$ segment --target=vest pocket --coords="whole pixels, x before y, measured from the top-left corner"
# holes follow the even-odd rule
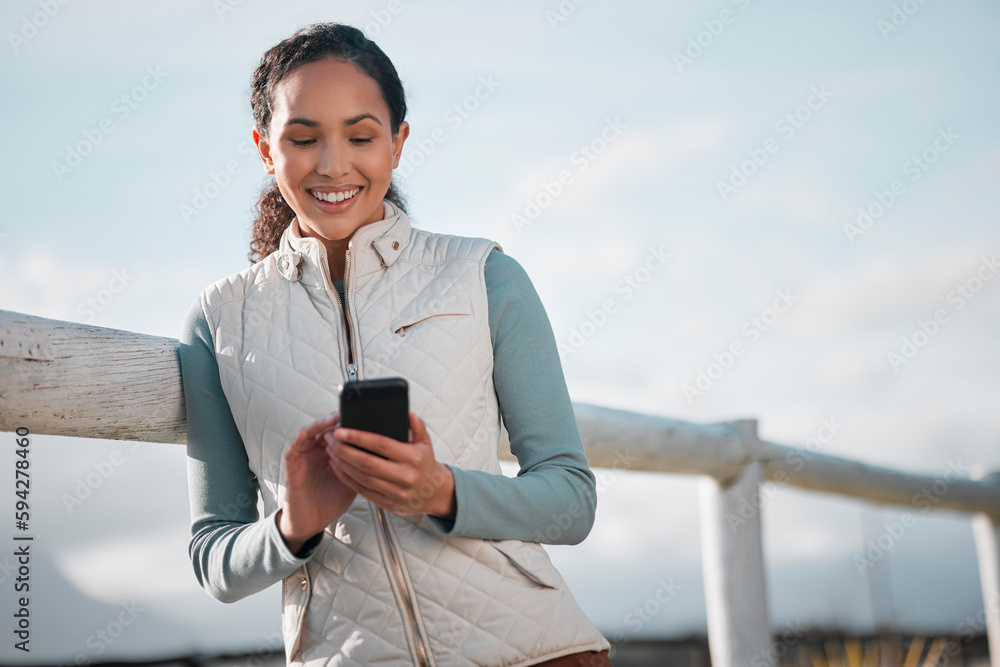
[[[394,318],[390,325],[390,330],[395,334],[405,337],[411,328],[422,323],[439,321],[443,323],[445,318],[455,316],[472,315],[471,304],[459,302],[450,302],[416,312],[405,310]]]
[[[555,567],[551,562],[547,553],[541,545],[537,543],[518,540],[485,540],[508,558],[513,565],[530,580],[539,585],[550,588],[560,588],[564,582]]]

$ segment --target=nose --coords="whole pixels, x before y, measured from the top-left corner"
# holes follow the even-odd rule
[[[345,174],[350,170],[350,163],[345,151],[333,142],[324,142],[324,145],[319,153],[316,169],[317,173],[333,178],[336,178]]]

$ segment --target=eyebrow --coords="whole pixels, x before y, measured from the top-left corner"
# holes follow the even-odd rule
[[[363,113],[343,121],[345,126],[350,126],[358,123],[365,119],[372,119],[381,126],[381,122],[377,117],[370,113]],[[319,122],[310,119],[299,117],[292,117],[285,124],[286,127],[294,124],[300,124],[312,128],[320,126]]]

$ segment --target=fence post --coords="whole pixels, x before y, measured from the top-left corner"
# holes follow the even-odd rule
[[[1000,516],[983,513],[976,513],[972,520],[986,619],[986,627],[991,667],[1000,667]],[[994,473],[981,481],[997,484],[1000,480],[1000,473]]]
[[[700,497],[702,557],[711,661],[714,667],[763,667],[774,664],[774,658],[768,650],[771,640],[762,548],[760,485],[764,467],[756,457],[745,464],[737,479],[726,482],[710,477],[703,478]],[[757,450],[756,421],[737,422],[750,451]]]

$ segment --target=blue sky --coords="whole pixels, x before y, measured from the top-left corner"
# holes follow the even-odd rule
[[[1000,285],[991,268],[1000,249],[995,181],[1000,177],[998,8],[990,2],[932,3],[584,2],[554,23],[558,2],[479,4],[447,2],[218,2],[68,4],[46,17],[37,1],[5,3],[0,67],[5,135],[5,214],[0,222],[0,308],[177,338],[185,312],[205,285],[247,267],[249,211],[264,177],[250,145],[249,77],[262,52],[303,24],[330,19],[365,26],[393,60],[407,88],[411,137],[403,155],[412,168],[400,179],[416,227],[494,238],[527,269],[548,310],[574,400],[695,421],[758,418],[765,439],[802,445],[829,419],[841,425],[823,452],[939,476],[953,465],[970,472],[1000,468],[998,398]],[[224,609],[197,589],[186,555],[187,505],[182,448],[39,436],[34,447],[41,559],[38,644],[51,637],[52,656],[96,655],[86,640],[133,597],[149,611],[107,651],[108,656],[167,651],[179,641],[199,647],[260,643],[278,624],[275,591]],[[779,487],[764,510],[764,529],[773,622],[867,629],[877,622],[947,631],[981,608],[970,529],[963,516],[878,508]],[[583,546],[550,549],[584,607],[607,632],[675,636],[704,629],[695,479],[622,472],[602,484],[597,525]],[[861,576],[852,558],[908,511],[917,519],[886,557]],[[60,498],[117,449],[125,461],[71,514]],[[683,586],[679,594],[637,632],[627,614],[654,593],[664,575]],[[856,228],[859,208],[877,214],[866,229]]]

